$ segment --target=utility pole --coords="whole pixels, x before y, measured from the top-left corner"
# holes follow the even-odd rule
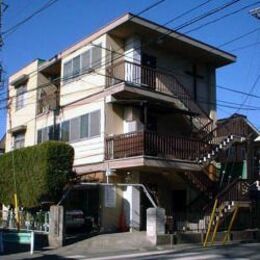
[[[248,155],[248,159],[247,166],[249,171],[254,171],[254,159],[255,149],[254,140],[252,140],[252,136],[251,138],[248,138],[247,144],[249,153]],[[257,19],[260,20],[260,6],[249,11],[249,15],[250,14]],[[253,172],[252,172],[250,177],[252,177],[256,178],[256,176],[253,176]],[[258,175],[257,177],[259,177]]]
[[[249,11],[249,13],[253,16],[258,19],[260,19],[260,7],[256,7],[258,8],[255,8]]]
[[[2,1],[4,0],[0,0],[0,51],[2,51],[3,43],[2,29],[3,21],[3,14],[6,10],[8,7],[9,6]],[[2,59],[0,62],[0,88],[2,87],[4,82],[3,77],[3,72]]]

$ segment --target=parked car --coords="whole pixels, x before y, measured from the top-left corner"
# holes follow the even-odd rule
[[[65,223],[67,228],[79,228],[84,226],[85,224],[85,218],[84,214],[82,210],[78,210],[74,209],[76,210],[70,210],[66,211],[65,216]]]

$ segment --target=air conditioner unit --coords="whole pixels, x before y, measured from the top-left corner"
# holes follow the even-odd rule
[[[137,131],[137,121],[124,121],[124,133],[128,133]]]

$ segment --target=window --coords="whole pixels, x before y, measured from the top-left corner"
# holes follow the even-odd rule
[[[102,61],[102,46],[101,44],[91,48],[82,54],[75,57],[69,61],[65,63],[64,62],[63,70],[63,74],[64,80],[65,82],[70,79],[70,78],[79,76],[81,73],[88,72],[91,68],[94,69],[101,67]]]
[[[64,141],[77,141],[81,139],[92,137],[101,135],[100,134],[100,110],[98,110],[72,119],[64,122],[62,124],[61,134],[63,142]]]
[[[90,50],[87,51],[82,54],[81,63],[81,68],[83,72],[85,72],[89,70],[91,66],[90,55],[91,57],[90,52]]]
[[[42,129],[41,129],[37,131],[37,144],[39,144],[43,142],[42,139]]]
[[[88,122],[89,114],[87,114],[80,117],[81,120],[80,125],[80,138],[85,138],[89,136],[89,131],[88,127],[89,123]]]
[[[64,64],[64,76],[63,74],[64,80],[70,79],[69,78],[73,75],[73,71],[72,60],[69,61]]]
[[[24,133],[16,133],[18,134],[14,134],[14,149],[18,149],[24,147],[25,135]]]
[[[50,140],[61,140],[66,142],[73,141],[78,141],[81,139],[92,137],[99,136],[101,131],[100,132],[101,122],[100,124],[101,116],[100,110],[99,110],[77,117],[71,119],[63,122],[62,124],[58,124],[57,123],[55,133],[53,125],[37,130],[37,144]]]
[[[58,124],[57,123],[55,133],[54,130],[54,126],[52,125],[38,130],[37,133],[37,142],[38,144],[49,140],[59,140],[60,125]]]
[[[72,61],[73,61],[73,76],[79,76],[80,72],[80,56],[76,56]]]
[[[101,61],[102,57],[102,49],[100,44],[99,46],[95,46],[91,49],[92,51],[92,68],[95,69],[99,68],[101,66],[102,60]]]
[[[19,86],[16,90],[16,111],[19,110],[25,106],[25,96],[27,89],[26,85],[23,85]]]
[[[61,139],[64,141],[69,141],[70,139],[70,121],[64,121],[61,126]]]
[[[80,139],[80,117],[75,118],[71,119],[70,124],[71,128],[70,129],[70,139],[68,140],[73,141]]]

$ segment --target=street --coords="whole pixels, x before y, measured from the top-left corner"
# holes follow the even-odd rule
[[[37,252],[32,256],[27,253],[12,254],[3,256],[0,256],[0,259],[75,259],[82,259],[80,260],[88,259],[97,260],[130,259],[140,259],[144,260],[153,259],[193,259],[191,260],[207,259],[260,259],[259,247],[259,243],[249,243],[247,244],[237,243],[225,246],[220,246],[222,245],[207,248],[203,248],[199,245],[176,245],[171,248],[167,247],[158,247],[155,249],[141,248],[138,250],[124,251],[120,251],[120,249],[115,249],[108,252],[95,252],[88,253],[84,248],[80,248],[72,245],[55,250],[49,250]]]

